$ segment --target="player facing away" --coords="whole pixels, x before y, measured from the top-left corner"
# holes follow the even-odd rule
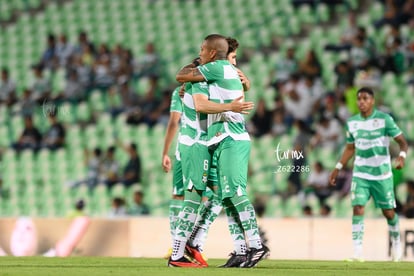
[[[393,261],[400,261],[402,256],[398,214],[394,210],[396,204],[393,186],[393,180],[391,168],[391,159],[389,151],[389,138],[392,137],[398,144],[400,148],[400,153],[396,160],[396,168],[401,169],[404,165],[408,147],[402,132],[396,124],[391,116],[374,108],[375,101],[373,89],[363,87],[357,91],[357,103],[360,113],[349,118],[346,124],[346,137],[347,143],[342,155],[334,170],[331,173],[329,183],[334,186],[338,173],[355,154],[353,170],[353,175],[351,189],[351,197],[353,209],[352,226],[352,235],[354,252],[352,257],[348,261],[363,261],[364,211],[364,207],[369,199],[373,197],[376,207],[381,208],[384,216],[387,220],[392,249],[392,257]]]
[[[224,36],[214,34],[206,37],[201,46],[200,55],[201,65],[196,68],[184,68],[179,71],[175,79],[180,82],[200,82],[200,90],[207,91],[207,95],[202,93],[193,95],[196,111],[208,114],[208,137],[207,144],[210,150],[217,160],[217,169],[219,177],[219,194],[223,202],[224,208],[228,207],[236,211],[242,226],[249,247],[243,267],[253,267],[269,252],[268,248],[261,243],[254,209],[247,196],[246,190],[248,161],[250,152],[250,137],[246,130],[243,114],[248,112],[242,110],[237,113],[230,109],[220,112],[216,112],[216,106],[220,103],[234,103],[234,101],[240,101],[244,98],[243,86],[236,69],[227,59],[228,44]]]
[[[180,89],[184,89],[183,86],[178,86],[173,92],[170,105],[170,115],[167,127],[162,154],[162,164],[163,170],[167,173],[173,169],[173,185],[172,198],[169,205],[169,212],[170,232],[172,239],[174,238],[175,222],[183,204],[184,194],[184,190],[182,178],[181,158],[178,149],[178,142],[176,147],[174,164],[172,164],[171,159],[168,154],[172,143],[178,131],[178,138],[180,135],[180,120],[183,109],[182,104],[182,100],[179,94]],[[172,252],[169,252],[166,257],[169,258]]]

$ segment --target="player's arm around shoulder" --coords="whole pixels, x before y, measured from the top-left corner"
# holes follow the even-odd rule
[[[199,65],[199,61],[196,61],[196,58],[193,62],[185,66],[181,69],[179,71],[176,75],[176,80],[181,83],[188,82],[198,82],[205,81],[205,79],[198,68],[196,67]]]

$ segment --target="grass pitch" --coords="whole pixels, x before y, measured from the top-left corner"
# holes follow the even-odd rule
[[[344,275],[414,275],[414,262],[402,262],[398,263],[388,262],[375,262],[353,263],[337,261],[265,260],[259,263],[257,267],[249,269],[234,268],[230,269],[217,268],[217,266],[223,264],[226,260],[212,259],[208,261],[210,266],[207,268],[170,268],[166,266],[166,260],[162,259],[132,258],[112,258],[90,257],[53,258],[35,257],[0,257],[0,276],[12,275],[21,276],[27,275],[36,276],[72,276],[85,275],[90,276],[117,275],[126,276],[130,275],[141,276],[156,276],[160,275],[177,276],[213,275],[221,276],[270,275]]]

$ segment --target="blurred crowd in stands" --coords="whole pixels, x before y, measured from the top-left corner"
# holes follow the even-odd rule
[[[411,76],[405,85],[414,85],[414,41],[401,32],[402,26],[408,26],[411,32],[414,28],[414,0],[405,0],[392,1],[384,0],[384,16],[373,25],[378,29],[388,26],[388,31],[382,45],[378,45],[375,39],[368,34],[366,27],[358,25],[358,12],[349,11],[346,31],[342,33],[339,41],[325,45],[324,51],[339,54],[342,59],[333,67],[336,78],[335,89],[327,90],[322,77],[325,65],[314,49],[310,49],[302,59],[298,59],[295,44],[291,45],[281,54],[268,78],[268,87],[275,91],[274,103],[269,103],[263,98],[259,99],[254,112],[247,125],[249,131],[256,139],[268,135],[276,137],[294,133],[293,149],[304,152],[305,157],[308,152],[317,149],[327,150],[333,154],[344,145],[343,125],[348,117],[358,112],[355,97],[358,86],[371,86],[377,91],[381,91],[381,77],[389,71],[398,76],[411,71]],[[109,97],[108,112],[114,117],[124,113],[128,124],[146,124],[151,127],[159,123],[164,124],[168,121],[171,89],[175,84],[166,84],[160,88],[160,80],[163,75],[162,58],[156,50],[155,44],[150,42],[146,45],[145,54],[137,57],[120,43],[111,48],[105,44],[96,45],[83,30],[79,34],[77,44],[71,44],[65,34],[50,34],[47,38],[47,45],[38,62],[31,67],[34,77],[32,86],[26,87],[21,94],[16,91],[16,81],[10,77],[9,68],[2,68],[0,87],[0,104],[12,107],[24,117],[24,129],[18,140],[11,145],[15,150],[32,149],[36,151],[42,148],[53,150],[65,147],[65,126],[57,120],[57,112],[49,112],[50,128],[44,133],[39,132],[32,120],[33,113],[46,102],[52,102],[56,107],[63,103],[77,104],[86,100],[92,91],[98,89]],[[119,163],[114,158],[115,147],[108,148],[103,153],[101,149],[85,150],[87,172],[87,179],[70,181],[68,185],[74,187],[85,182],[92,190],[97,183],[104,182],[109,188],[118,182],[128,186],[141,181],[141,164],[136,144],[125,147],[131,159],[121,171]],[[330,214],[330,208],[325,202],[334,192],[328,186],[328,172],[323,163],[318,160],[311,167],[311,173],[304,182],[302,173],[292,173],[288,178],[288,189],[282,193],[283,199],[298,194],[305,213],[310,214],[306,199],[311,193],[317,197],[323,214]],[[341,172],[336,193],[339,198],[345,198],[349,191],[351,170],[347,168]],[[414,218],[414,185],[408,180],[409,196],[400,211]],[[52,77],[59,71],[64,73],[64,88],[60,91],[53,91]],[[126,213],[123,198],[114,198],[112,214]],[[148,80],[147,91],[138,93],[136,83],[143,79]],[[377,95],[378,108],[389,111],[381,102],[381,95]],[[295,6],[311,3],[316,1],[294,1]],[[243,56],[241,61],[248,62]],[[296,162],[307,162],[303,159]]]

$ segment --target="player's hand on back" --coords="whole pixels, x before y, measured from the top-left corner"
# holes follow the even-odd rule
[[[254,107],[254,103],[252,102],[243,102],[244,96],[240,96],[232,101],[231,104],[231,111],[244,114],[248,114],[250,110],[252,110]]]

